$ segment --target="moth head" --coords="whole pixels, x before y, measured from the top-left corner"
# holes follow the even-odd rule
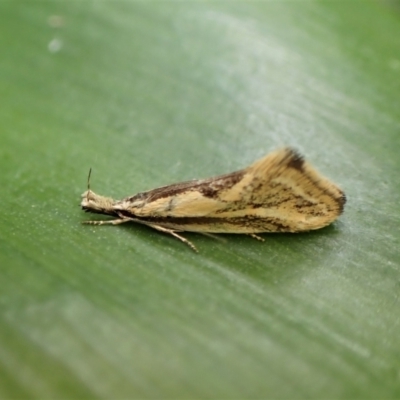
[[[81,196],[82,199],[80,204],[83,210],[87,212],[113,215],[116,213],[113,209],[113,205],[115,201],[111,198],[99,195],[93,192],[90,188],[90,182],[91,170],[90,168],[88,177],[87,190]]]

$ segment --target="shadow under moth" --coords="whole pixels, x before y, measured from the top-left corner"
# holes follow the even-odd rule
[[[333,183],[319,173],[297,152],[288,147],[271,153],[242,170],[206,179],[194,180],[168,185],[118,200],[96,194],[90,188],[90,171],[88,179],[88,190],[82,194],[81,208],[86,212],[109,215],[115,218],[110,220],[87,221],[83,223],[97,225],[110,224],[115,225],[128,222],[135,222],[149,226],[159,231],[171,234],[197,251],[196,247],[179,233],[184,231],[197,232],[207,234],[215,233],[246,234],[263,241],[256,233],[269,232],[303,232],[322,228],[332,223],[343,211],[346,200],[345,193]]]

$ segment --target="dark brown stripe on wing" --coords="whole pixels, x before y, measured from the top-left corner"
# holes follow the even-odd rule
[[[126,199],[130,201],[140,200],[148,202],[178,195],[182,193],[193,191],[197,191],[206,197],[211,198],[218,197],[218,193],[222,191],[231,189],[232,187],[242,179],[245,172],[243,169],[235,172],[207,179],[189,181],[173,184],[145,192],[139,193]]]

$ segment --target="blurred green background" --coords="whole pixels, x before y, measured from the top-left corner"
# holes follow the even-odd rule
[[[400,399],[400,177],[400,8],[396,2],[374,1],[0,1],[0,191],[0,398],[161,398]],[[93,167],[92,188],[98,193],[118,198],[178,181],[206,177],[241,168],[283,144],[298,148],[318,169],[345,189],[348,199],[344,215],[329,228],[307,234],[265,235],[265,244],[244,236],[226,235],[224,241],[189,233],[185,235],[201,250],[197,255],[181,242],[143,226],[95,227],[80,225],[88,217],[79,209],[80,195],[86,188],[88,168]]]

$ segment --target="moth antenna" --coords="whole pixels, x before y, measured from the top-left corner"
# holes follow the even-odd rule
[[[91,176],[92,168],[90,167],[88,175],[87,184],[87,201],[89,201],[90,184],[90,180]]]

